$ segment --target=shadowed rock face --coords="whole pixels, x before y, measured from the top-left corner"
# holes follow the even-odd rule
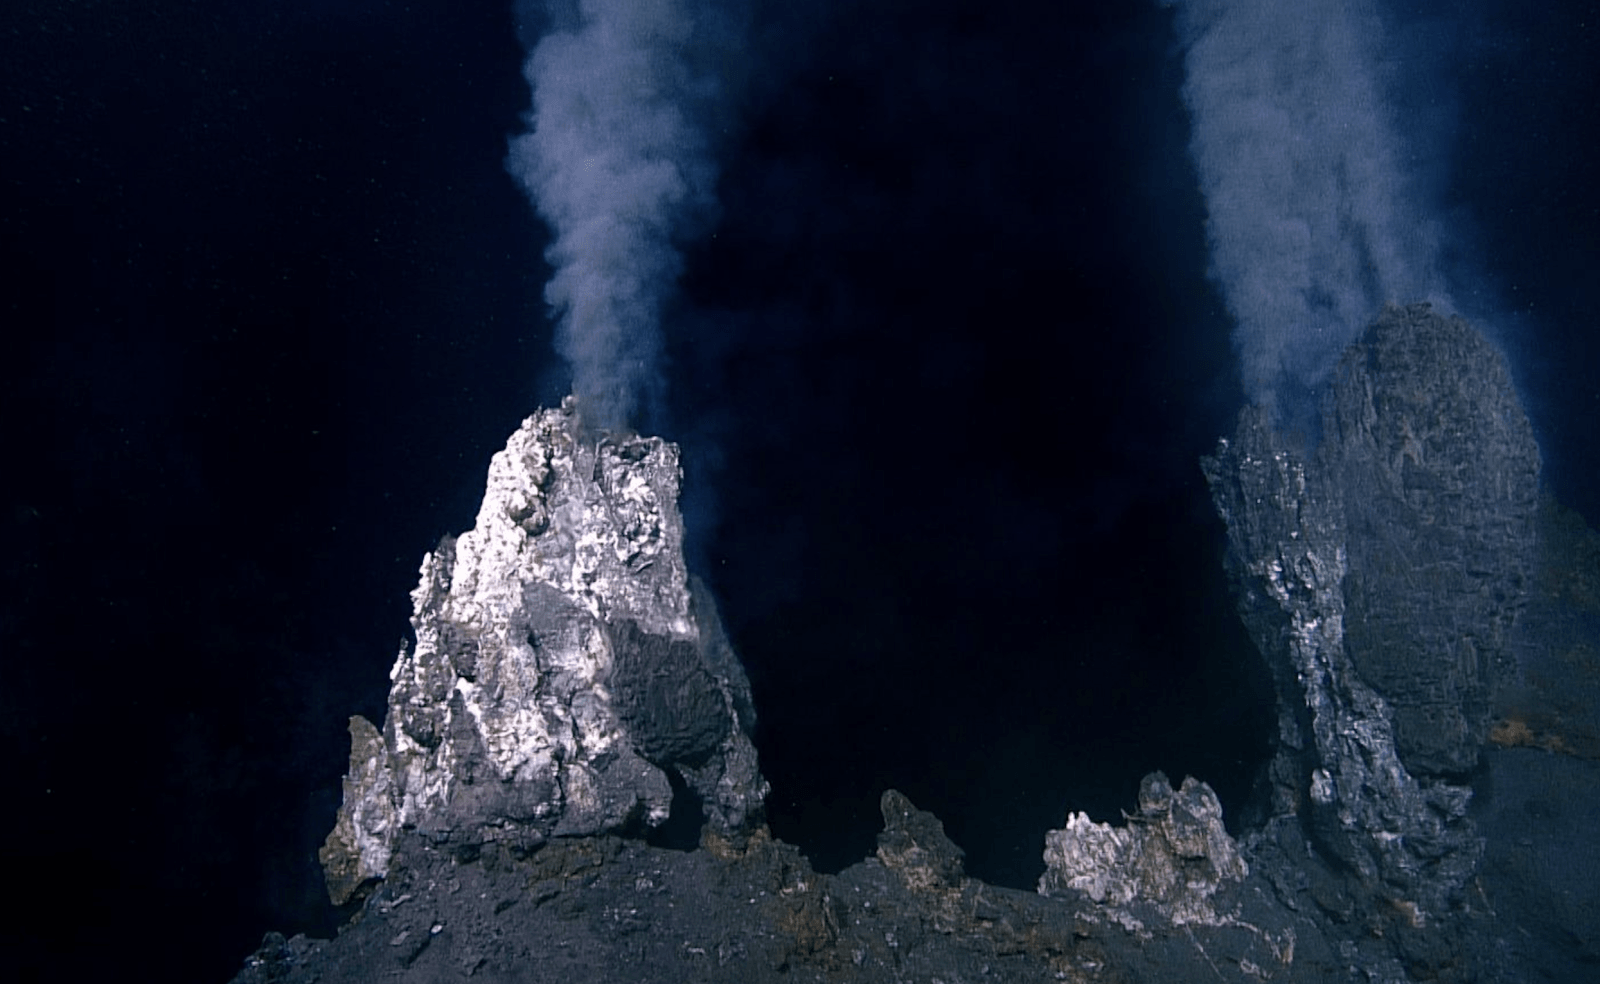
[[[647,830],[666,821],[673,801],[669,775],[675,772],[700,799],[711,832],[735,840],[759,823],[765,788],[747,732],[753,721],[747,682],[727,643],[708,593],[686,575],[677,502],[680,471],[676,446],[656,438],[582,440],[571,405],[528,418],[491,462],[485,496],[474,528],[425,557],[413,599],[416,642],[397,658],[384,731],[354,720],[352,759],[342,810],[321,854],[336,903],[386,872],[396,835],[406,828],[471,849],[493,840],[527,850],[550,837]]]
[[[1282,444],[1258,411],[1242,413],[1238,429],[1203,465],[1217,507],[1229,527],[1230,563],[1242,615],[1272,669],[1279,693],[1279,750],[1268,772],[1270,814],[1304,816],[1324,848],[1367,883],[1435,910],[1445,906],[1475,870],[1483,847],[1466,815],[1465,774],[1475,768],[1488,731],[1492,698],[1510,670],[1507,638],[1525,595],[1535,555],[1539,454],[1501,358],[1467,323],[1417,306],[1390,308],[1343,357],[1324,406],[1323,443],[1310,461]]]
[[[1535,557],[1540,457],[1504,362],[1482,337],[1461,319],[1445,319],[1420,306],[1388,309],[1339,364],[1326,414],[1323,475],[1341,493],[1348,568],[1344,584],[1347,644],[1359,674],[1394,708],[1396,747],[1407,769],[1417,775],[1461,775],[1475,768],[1489,727],[1492,690],[1509,676],[1509,629],[1526,600]]]

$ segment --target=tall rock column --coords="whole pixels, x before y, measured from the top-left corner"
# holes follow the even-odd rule
[[[725,637],[708,592],[686,573],[677,500],[681,475],[677,447],[658,438],[581,439],[571,399],[560,410],[543,410],[525,421],[490,463],[486,492],[474,528],[426,555],[413,597],[415,645],[403,648],[391,672],[392,684],[383,731],[355,718],[351,765],[338,822],[321,852],[332,897],[340,903],[387,871],[396,837],[409,828],[454,843],[504,842],[530,849],[552,836],[645,831],[666,821],[672,806],[674,774],[700,802],[705,823],[719,835],[735,839],[759,824],[766,788],[748,735],[754,721],[748,683]]]
[[[1408,769],[1418,775],[1463,776],[1475,769],[1489,727],[1492,691],[1514,673],[1508,638],[1531,583],[1535,554],[1540,458],[1529,421],[1521,408],[1504,362],[1483,337],[1462,320],[1442,318],[1421,305],[1387,310],[1340,362],[1325,413],[1324,482],[1341,491],[1344,536],[1349,563],[1345,586],[1348,647],[1360,676],[1389,701],[1394,711],[1397,751]]]
[[[1539,458],[1532,434],[1499,355],[1468,324],[1419,306],[1389,308],[1343,356],[1324,407],[1322,443],[1312,461],[1281,443],[1257,409],[1242,413],[1236,434],[1202,463],[1216,506],[1228,526],[1229,563],[1241,614],[1275,677],[1279,706],[1278,750],[1269,769],[1270,811],[1278,817],[1301,816],[1325,850],[1377,892],[1427,911],[1445,908],[1476,869],[1483,847],[1465,813],[1472,792],[1466,783],[1486,736],[1491,695],[1510,671],[1505,636],[1520,607],[1533,557]]]

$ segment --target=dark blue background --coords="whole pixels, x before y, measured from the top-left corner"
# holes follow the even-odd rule
[[[0,448],[6,547],[0,568],[0,731],[9,755],[3,855],[28,917],[6,921],[4,958],[57,980],[147,963],[172,980],[226,978],[267,930],[332,932],[313,854],[337,808],[349,713],[380,719],[420,557],[440,535],[471,526],[488,457],[547,390],[554,367],[542,300],[544,231],[500,165],[528,99],[512,13],[500,4],[13,2],[0,9]],[[831,869],[870,852],[886,785],[938,813],[980,877],[1027,888],[1041,869],[1042,834],[1074,808],[1111,820],[1150,768],[1208,779],[1237,812],[1266,739],[1262,684],[1220,579],[1220,536],[1194,462],[1228,426],[1240,399],[1221,302],[1204,279],[1203,213],[1185,154],[1187,126],[1166,14],[1148,3],[986,3],[868,0],[798,12],[763,9],[750,51],[758,68],[726,144],[717,236],[691,247],[681,293],[667,314],[669,410],[654,426],[685,446],[692,561],[711,580],[755,688],[773,829]],[[1434,82],[1423,146],[1474,288],[1463,302],[1494,315],[1539,431],[1554,492],[1599,519],[1593,448],[1600,433],[1600,353],[1593,328],[1600,200],[1595,148],[1597,22],[1590,5],[1491,2],[1449,16]],[[67,942],[43,953],[29,943],[48,931]],[[1448,9],[1408,3],[1408,19]]]

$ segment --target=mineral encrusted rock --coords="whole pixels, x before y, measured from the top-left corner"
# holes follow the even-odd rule
[[[330,896],[336,904],[341,904],[357,894],[362,887],[384,877],[391,860],[396,817],[387,766],[388,758],[382,734],[366,719],[358,715],[350,718],[349,727],[352,744],[349,769],[344,779],[342,808],[319,856],[323,864],[325,882]]]
[[[1153,903],[1157,911],[1174,925],[1216,925],[1226,918],[1215,911],[1211,898],[1225,881],[1243,881],[1249,869],[1223,825],[1220,801],[1209,786],[1190,777],[1175,792],[1163,772],[1146,775],[1140,787],[1138,811],[1119,827],[1091,821],[1086,813],[1071,814],[1064,829],[1047,832],[1044,858],[1047,868],[1037,889],[1044,896],[1059,896],[1071,890],[1114,909],[1139,901]]]
[[[403,647],[391,673],[392,684],[383,733],[363,720],[352,721],[352,754],[343,807],[321,854],[332,898],[341,903],[388,870],[394,840],[403,829],[467,848],[493,841],[526,851],[552,837],[643,832],[666,821],[673,806],[673,775],[700,801],[706,826],[719,837],[737,841],[759,824],[765,788],[748,735],[754,719],[747,681],[725,637],[708,593],[685,572],[677,499],[681,472],[676,446],[657,438],[582,438],[571,401],[527,418],[489,465],[487,488],[474,528],[425,556],[413,598],[415,645]]]
[[[1535,567],[1542,594],[1519,615],[1528,554],[1523,512],[1539,461],[1498,359],[1465,325],[1415,308],[1390,310],[1347,356],[1328,403],[1323,447],[1313,458],[1280,440],[1257,410],[1204,466],[1228,533],[1239,608],[1276,680],[1280,731],[1258,814],[1231,840],[1215,795],[1202,782],[1146,776],[1135,812],[1117,827],[1077,815],[1047,837],[1047,872],[1036,893],[991,885],[964,873],[963,856],[935,816],[888,789],[876,855],[829,875],[758,826],[763,786],[747,738],[750,693],[708,598],[682,570],[675,448],[654,440],[578,441],[570,412],[531,417],[495,460],[478,526],[428,557],[416,596],[417,646],[401,651],[384,731],[356,717],[344,806],[323,855],[335,899],[364,897],[359,915],[328,941],[270,935],[237,978],[239,984],[491,981],[587,984],[666,979],[742,984],[908,980],[1044,981],[1509,982],[1585,979],[1594,962],[1592,844],[1582,820],[1595,811],[1594,762],[1555,742],[1495,749],[1482,772],[1493,792],[1470,804],[1491,845],[1484,864],[1461,769],[1478,752],[1482,700],[1502,685],[1506,626],[1524,671],[1567,672],[1520,681],[1523,704],[1558,685],[1562,701],[1581,701],[1594,682],[1593,640],[1599,538],[1567,561],[1576,578]],[[634,835],[695,803],[705,824],[700,850],[670,849]],[[1529,745],[1547,724],[1575,723],[1568,708],[1534,703],[1495,742]],[[1579,550],[1569,530],[1544,545]]]
[[[1323,410],[1323,442],[1311,460],[1279,439],[1259,409],[1242,413],[1236,434],[1202,463],[1217,509],[1228,525],[1229,563],[1241,614],[1272,671],[1278,692],[1278,748],[1267,778],[1270,817],[1299,817],[1318,844],[1371,891],[1426,915],[1448,910],[1478,866],[1483,846],[1466,814],[1471,792],[1463,775],[1475,766],[1487,735],[1492,696],[1507,671],[1506,638],[1522,602],[1534,555],[1539,459],[1532,433],[1499,355],[1466,322],[1418,306],[1389,308],[1342,358]]]

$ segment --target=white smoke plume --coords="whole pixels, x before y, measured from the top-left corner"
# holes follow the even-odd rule
[[[729,21],[703,2],[692,8],[680,0],[552,0],[541,13],[550,28],[531,50],[523,72],[534,90],[529,132],[512,140],[506,167],[523,185],[554,235],[546,255],[554,270],[544,296],[559,319],[556,345],[571,367],[573,388],[586,426],[601,429],[623,428],[660,395],[660,313],[682,267],[674,241],[705,215],[713,201],[716,170],[703,125],[721,100],[721,68],[727,63]]]
[[[1315,412],[1309,398],[1325,380],[1341,353],[1387,302],[1430,300],[1449,308],[1439,268],[1440,234],[1411,179],[1418,163],[1408,159],[1386,99],[1382,59],[1388,55],[1383,23],[1372,0],[1165,0],[1177,10],[1177,30],[1186,55],[1185,98],[1193,121],[1191,150],[1207,208],[1212,277],[1219,283],[1233,318],[1244,384],[1251,400],[1271,410],[1279,423],[1305,423]]]

